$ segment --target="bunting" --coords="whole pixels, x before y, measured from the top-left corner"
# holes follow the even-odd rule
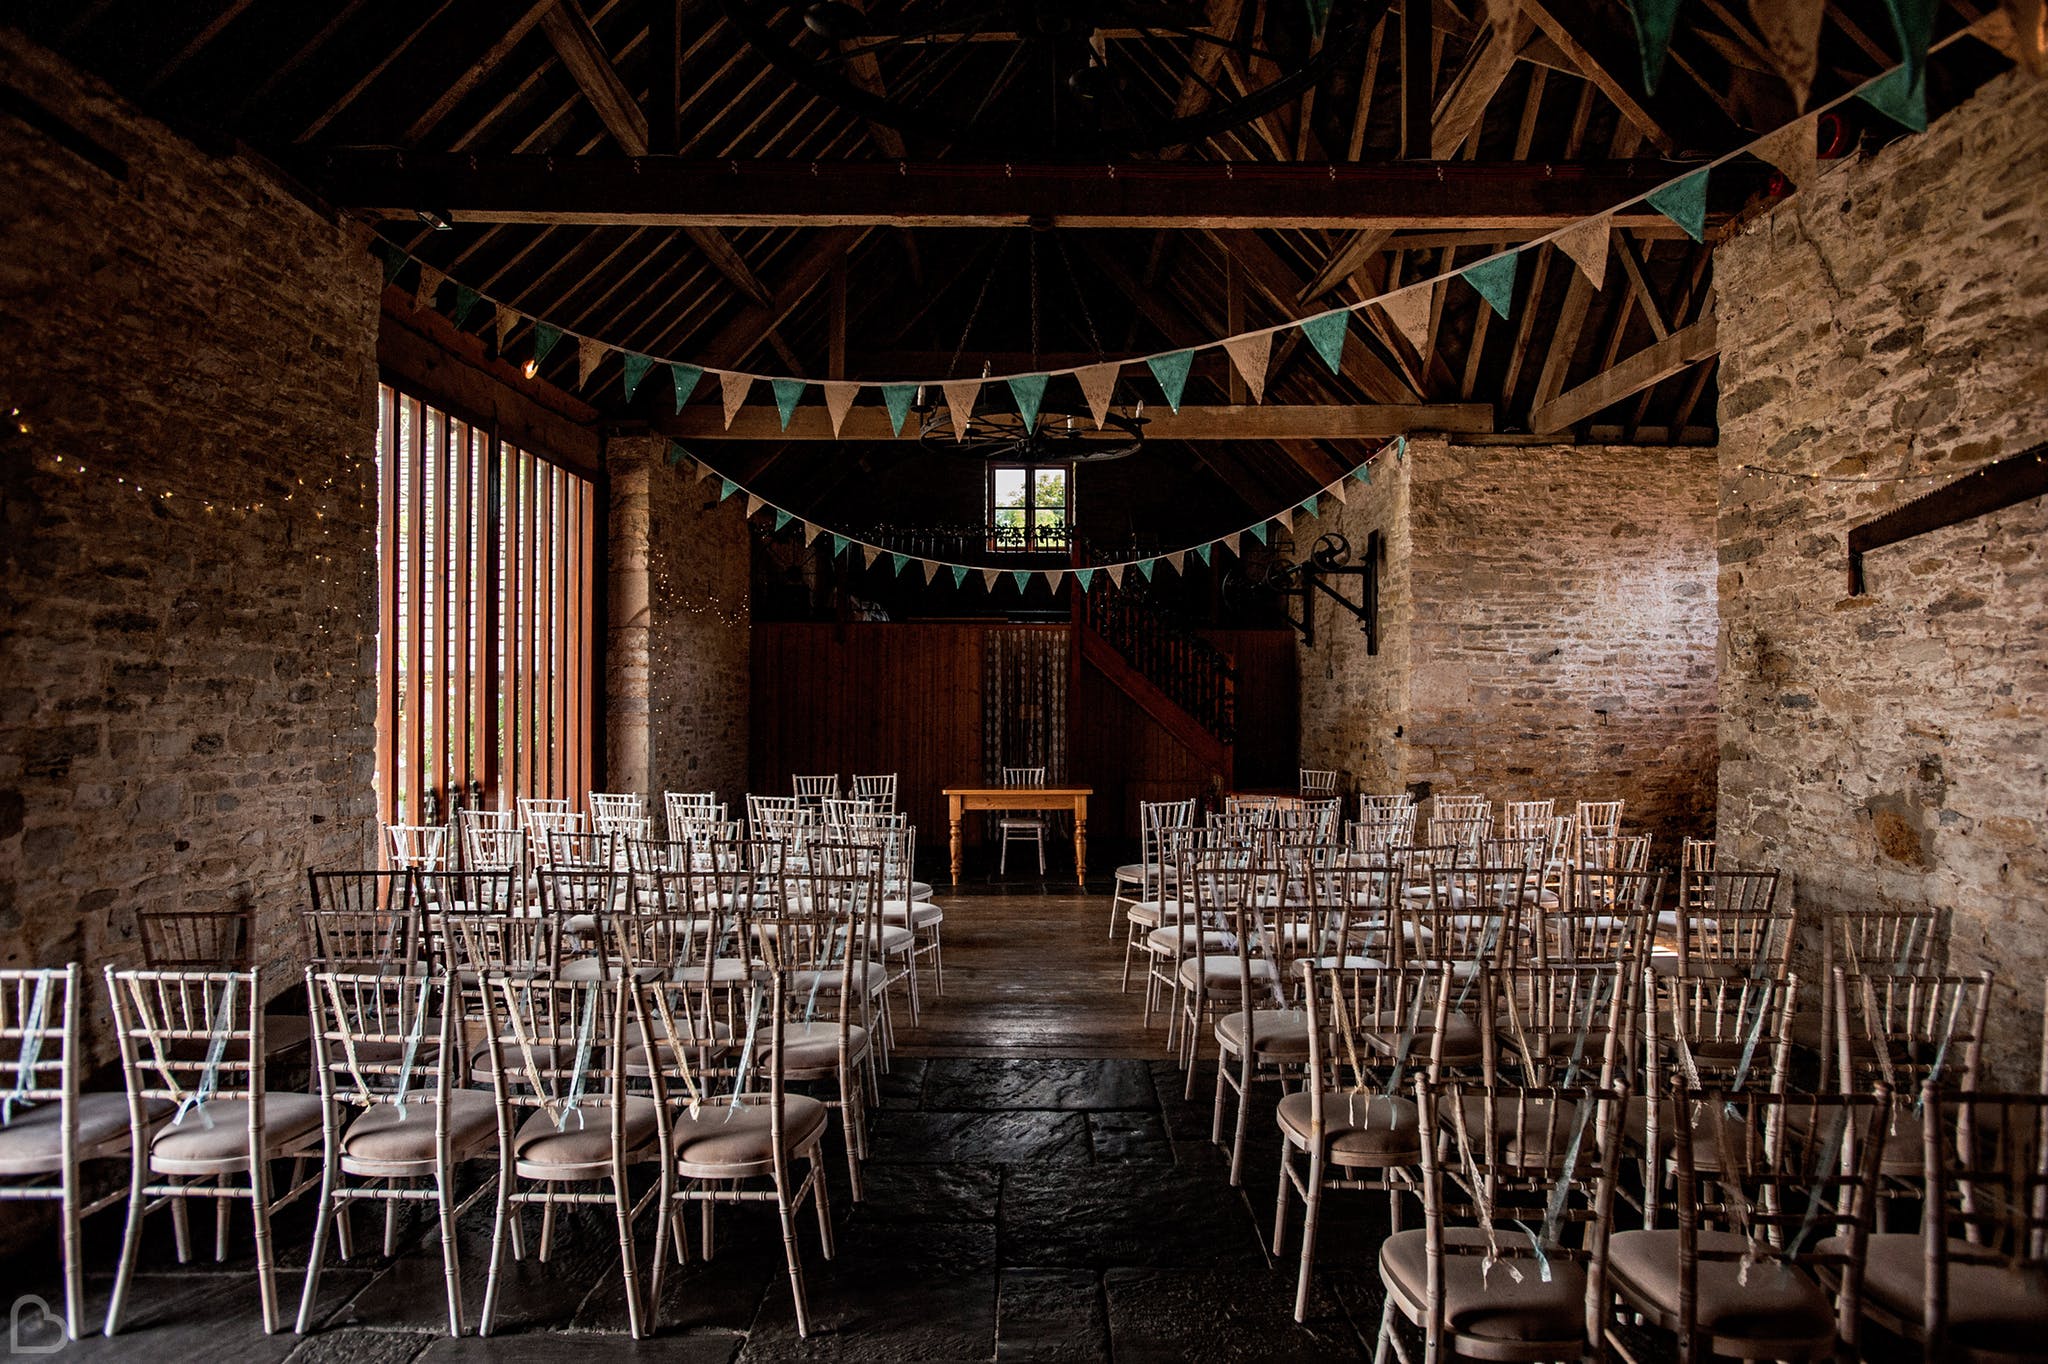
[[[1060,586],[1060,580],[1065,570],[1050,569],[1041,571],[1050,592],[1057,594]]]
[[[846,414],[852,406],[860,385],[849,382],[825,382],[822,387],[833,436],[837,438],[840,434]]]
[[[931,560],[921,560],[925,583],[928,587],[934,580],[940,566],[938,562]]]
[[[982,568],[981,573],[984,585],[984,590],[992,595],[1002,576],[1002,570],[991,568]]]
[[[1021,596],[1026,591],[1031,573],[1027,570],[1011,570],[1011,576]]]
[[[650,357],[631,352],[624,352],[622,358],[623,382],[625,399],[630,403],[653,362]]]
[[[723,407],[724,425],[728,430],[738,412],[744,404],[748,392],[753,382],[753,375],[723,371],[719,374]]]
[[[451,315],[451,321],[458,330],[462,329],[466,321],[482,297],[476,290],[466,285],[457,284]]]
[[[1702,168],[1676,181],[1665,184],[1647,195],[1646,202],[1677,224],[1696,242],[1703,241],[1710,169]]]
[[[1897,124],[1916,132],[1924,132],[1928,126],[1924,82],[1913,83],[1906,80],[1906,68],[1900,65],[1858,91],[1858,98],[1885,115]]]
[[[585,387],[603,359],[607,349],[601,341],[593,338],[579,337],[577,342],[578,350],[578,388]]]
[[[383,279],[386,286],[394,283],[398,275],[411,261],[409,254],[395,243],[380,239],[374,244],[374,249],[383,262]]]
[[[771,381],[771,388],[780,420],[780,429],[786,432],[806,385],[803,380],[791,378],[776,378]]]
[[[1628,0],[1639,47],[1644,87],[1647,92],[1655,94],[1665,64],[1681,0]]]
[[[559,342],[563,334],[560,329],[542,321],[536,320],[534,330],[534,350],[531,362],[537,367],[546,360],[547,356]]]
[[[882,390],[885,406],[890,417],[893,434],[899,438],[902,434],[904,423],[918,392],[916,384],[893,384],[884,386]]]
[[[1270,361],[1273,333],[1268,330],[1228,339],[1224,344],[1226,351],[1245,383],[1254,402],[1263,402],[1263,391]]]
[[[1097,570],[1090,568],[1078,568],[1073,570],[1073,574],[1080,586],[1083,593],[1088,592]]]
[[[1171,411],[1178,412],[1193,360],[1193,350],[1183,350],[1148,358],[1148,366],[1161,387],[1165,399]]]
[[[1750,0],[1749,12],[1774,66],[1793,92],[1796,109],[1805,110],[1818,63],[1821,28],[1825,10],[1825,0]]]
[[[1195,547],[1194,551],[1199,559],[1205,565],[1211,565],[1213,545],[1206,543]]]
[[[1576,264],[1595,292],[1603,288],[1610,245],[1610,224],[1607,218],[1601,216],[1576,225],[1553,239],[1553,245]]]
[[[1924,106],[1924,74],[1939,0],[1884,0],[1903,54],[1904,85],[1909,88],[1919,87]],[[1924,112],[1922,122],[1916,130],[1924,131]]]
[[[774,513],[774,531],[779,533],[794,519],[791,513],[778,507]]]
[[[721,477],[720,482],[721,486],[718,500],[722,503],[739,491],[739,485],[731,479]]]
[[[669,366],[674,394],[675,411],[680,413],[702,376],[703,371],[698,366],[672,361]]]
[[[496,349],[500,357],[504,356],[510,333],[516,326],[521,316],[517,311],[499,304],[494,318]]]
[[[976,379],[946,381],[941,385],[956,440],[963,440],[972,418],[972,410],[981,386],[981,380]]]
[[[1750,148],[1753,155],[1782,172],[1795,188],[1803,189],[1813,183],[1818,171],[1817,134],[1813,117],[1803,117],[1758,141]]]
[[[899,552],[891,552],[891,558],[894,575],[900,577],[903,569],[909,561],[909,556]]]
[[[964,585],[965,580],[970,570],[966,565],[951,565],[951,571],[956,589]]]
[[[1344,343],[1350,315],[1347,310],[1334,310],[1304,320],[1297,325],[1333,374],[1340,370]]]
[[[1150,582],[1153,577],[1157,561],[1154,557],[1138,560],[1135,566],[1145,581]]]
[[[1109,578],[1113,586],[1121,589],[1126,565],[1120,563],[1111,565],[1105,567],[1104,571]]]
[[[1381,299],[1379,305],[1383,313],[1398,333],[1405,337],[1419,354],[1426,349],[1432,300],[1430,286],[1417,284]]]
[[[849,538],[837,532],[830,532],[831,548],[831,557],[836,559],[843,554],[851,542]]]
[[[414,297],[414,310],[431,309],[434,305],[439,288],[447,278],[442,271],[422,263]]]
[[[746,496],[746,515],[750,518],[759,512],[766,504],[765,499],[754,493],[750,492]]]
[[[1029,430],[1035,425],[1048,380],[1047,374],[1030,374],[1011,378],[1006,382],[1025,430]]]
[[[1503,321],[1511,316],[1520,251],[1511,251],[1504,254],[1479,261],[1458,273],[1477,290]]]
[[[1119,375],[1120,366],[1113,362],[1090,366],[1077,370],[1075,374],[1098,430],[1103,429]]]

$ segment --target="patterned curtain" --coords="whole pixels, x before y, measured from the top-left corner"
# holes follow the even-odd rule
[[[1066,631],[997,628],[988,631],[984,648],[983,725],[984,776],[989,785],[999,785],[1003,767],[1046,767],[1048,785],[1059,786],[1067,779],[1068,636]]]

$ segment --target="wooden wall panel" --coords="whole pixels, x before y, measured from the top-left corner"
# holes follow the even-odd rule
[[[1237,667],[1235,785],[1242,789],[1292,788],[1299,780],[1299,701],[1296,636],[1292,629],[1212,629],[1199,632],[1233,657]]]

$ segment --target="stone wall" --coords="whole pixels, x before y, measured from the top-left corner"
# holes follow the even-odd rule
[[[1579,446],[1456,446],[1436,437],[1411,440],[1404,464],[1383,457],[1375,482],[1338,514],[1337,523],[1360,553],[1372,528],[1388,534],[1390,554],[1382,585],[1384,632],[1379,656],[1367,657],[1362,636],[1341,620],[1301,656],[1304,763],[1343,767],[1359,789],[1484,792],[1497,800],[1625,798],[1628,823],[1653,833],[1666,848],[1709,823],[1714,777],[1713,451]]]
[[[748,612],[751,544],[741,500],[716,501],[715,484],[695,481],[688,472],[665,463],[666,441],[643,437],[612,441],[606,454],[611,491],[609,637],[607,665],[608,781],[613,789],[643,791],[658,805],[663,790],[715,791],[738,812],[747,788],[747,748],[751,634]]]
[[[1719,830],[1724,856],[1789,872],[1811,961],[1826,910],[1931,905],[1952,916],[1951,967],[2000,973],[1996,1059],[2009,1082],[2033,1077],[2048,941],[2048,588],[2048,504],[2038,499],[1870,554],[1867,596],[1846,595],[1846,531],[1924,492],[1931,484],[1835,482],[1748,471],[1746,465],[1846,480],[1905,474],[1947,475],[2048,440],[2048,84],[2008,73],[1919,136],[1835,168],[1722,247],[1715,268],[1722,309],[1720,580],[1723,701]]]
[[[26,95],[128,164],[117,179],[15,117],[0,126],[0,351],[8,356],[0,407],[19,411],[0,438],[0,631],[0,965],[137,965],[139,911],[250,907],[268,994],[291,982],[307,866],[357,863],[373,847],[375,346],[378,273],[362,232],[313,211],[250,163],[206,156],[35,45],[0,27],[0,84]]]

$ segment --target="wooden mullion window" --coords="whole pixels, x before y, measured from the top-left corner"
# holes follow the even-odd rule
[[[375,750],[380,822],[393,823],[397,814],[393,777],[396,769],[396,740],[398,732],[398,617],[399,603],[398,544],[392,517],[398,501],[399,475],[399,396],[387,386],[379,392],[379,483],[380,493],[378,619],[378,701]]]

